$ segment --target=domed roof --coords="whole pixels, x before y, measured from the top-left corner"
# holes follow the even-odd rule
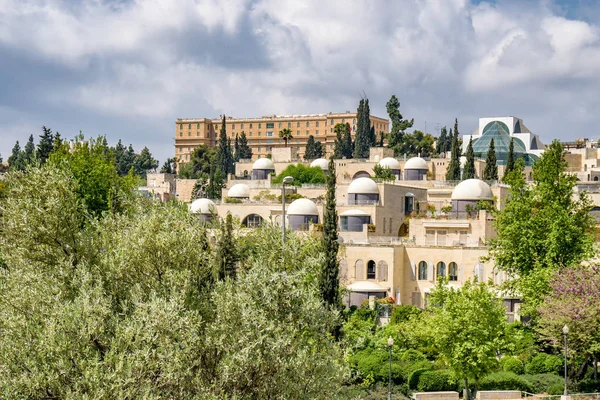
[[[352,292],[385,292],[388,290],[382,287],[378,284],[374,282],[364,281],[357,281],[347,286],[347,289]]]
[[[318,215],[318,211],[317,207],[314,202],[308,199],[304,198],[300,198],[295,200],[289,205],[287,213],[289,215]]]
[[[228,190],[228,197],[235,198],[249,198],[249,193],[250,189],[248,185],[243,183],[239,183],[234,185]]]
[[[477,179],[468,179],[458,184],[453,191],[451,197],[452,200],[493,200],[493,195],[491,190],[488,184],[481,180]]]
[[[215,210],[215,206],[214,202],[209,199],[203,198],[201,198],[193,201],[190,207],[190,211],[193,213],[206,214],[210,214]]]
[[[267,158],[260,158],[254,162],[253,165],[253,170],[274,170],[274,164],[271,159]]]
[[[370,178],[365,177],[361,177],[356,179],[351,182],[348,188],[348,194],[377,194],[379,193],[377,185],[375,181]]]
[[[320,159],[315,159],[315,160],[311,162],[310,167],[320,167],[322,170],[327,171],[328,169],[328,164],[329,164],[328,160],[327,160],[323,158],[318,158]]]
[[[413,157],[406,161],[404,168],[406,170],[428,170],[427,162],[423,159],[419,157]]]
[[[364,211],[355,209],[351,209],[340,214],[340,216],[370,216],[370,214]]]
[[[388,168],[394,170],[399,170],[400,168],[400,164],[395,158],[389,157],[385,157],[387,158],[382,159],[379,163],[380,166]]]

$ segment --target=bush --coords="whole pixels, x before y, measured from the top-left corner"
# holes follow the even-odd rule
[[[403,364],[402,372],[403,378],[408,382],[412,374],[416,371],[422,369],[428,371],[433,369],[432,363],[428,361],[418,361],[416,362],[411,362]]]
[[[283,170],[279,175],[272,179],[272,183],[276,184],[281,183],[284,177],[291,176],[294,178],[292,185],[299,186],[304,183],[309,184],[321,184],[326,182],[326,177],[323,171],[320,167],[310,167],[299,163],[296,165],[290,165]]]
[[[524,372],[524,368],[525,369],[523,364],[522,361],[517,358],[513,357],[507,357],[502,360],[503,371],[507,372],[511,372],[516,374],[521,376]]]
[[[418,350],[410,349],[401,354],[401,360],[406,363],[413,363],[417,362],[426,361],[426,356]]]
[[[286,204],[288,204],[292,202],[297,199],[304,198],[306,197],[302,195],[297,193],[286,193],[285,200],[286,200]],[[278,195],[280,196],[277,196],[277,200],[280,204],[282,201],[282,195]]]
[[[387,382],[389,374],[389,360],[388,352],[385,350],[370,348],[369,348],[356,352],[356,353],[351,360],[356,371],[363,377],[371,376],[374,382]],[[397,360],[393,360],[392,369],[392,380],[397,384],[403,383],[403,379],[401,368]]]
[[[396,305],[393,310],[390,322],[390,324],[396,324],[409,321],[412,316],[419,316],[423,310],[419,308],[411,305]]]
[[[539,353],[532,358],[529,362],[526,367],[526,372],[529,374],[556,373],[561,373],[562,371],[563,361],[561,357],[544,353]]]
[[[434,371],[426,371],[420,374],[418,382],[417,389],[419,392],[440,391],[453,391],[457,390],[457,383],[451,371],[447,370],[438,370]]]
[[[552,384],[547,390],[547,394],[550,395],[562,395],[564,392],[564,384]]]
[[[546,393],[549,387],[553,385],[563,385],[564,383],[563,378],[555,374],[549,373],[543,373],[545,374],[529,375],[522,375],[522,377],[531,383],[533,387],[533,393]]]
[[[238,199],[239,198],[225,197],[224,200],[225,203],[230,204],[237,204],[242,203],[242,200]]]
[[[554,373],[561,374],[564,370],[564,362],[563,358],[555,355],[549,355],[546,357],[545,366],[546,372],[550,373]]]
[[[589,378],[580,381],[577,386],[580,393],[595,393],[600,392],[600,380],[596,380]]]
[[[430,370],[425,368],[422,368],[415,370],[411,373],[409,377],[408,382],[409,389],[413,389],[412,390],[416,389],[418,385],[420,380],[420,376],[424,373],[429,371]]]
[[[479,390],[518,390],[531,393],[534,389],[532,384],[521,376],[511,372],[496,372],[498,373],[493,373],[483,378],[479,385]]]

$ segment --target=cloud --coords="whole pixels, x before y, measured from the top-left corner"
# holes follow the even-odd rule
[[[105,133],[113,143],[120,138],[138,148],[148,145],[161,160],[172,154],[174,119],[180,117],[215,117],[222,113],[237,116],[250,116],[355,110],[360,94],[368,94],[374,114],[385,116],[385,103],[393,93],[400,97],[403,115],[416,118],[416,127],[434,132],[436,126],[451,124],[456,116],[464,133],[476,128],[478,116],[518,115],[546,141],[556,137],[564,139],[595,134],[599,84],[595,79],[600,69],[600,45],[598,38],[600,5],[583,1],[576,6],[544,0],[526,2],[511,0],[472,3],[466,0],[347,1],[215,0],[0,0],[0,80],[1,133],[0,152],[5,155],[13,146],[16,132],[25,131],[22,140],[43,123],[72,136],[81,129],[89,133]],[[549,117],[559,115],[561,124]]]

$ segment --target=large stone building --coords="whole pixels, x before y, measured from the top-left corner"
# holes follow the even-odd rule
[[[307,140],[310,135],[323,144],[328,155],[332,152],[335,139],[334,126],[339,123],[350,123],[353,138],[357,128],[356,113],[347,112],[309,115],[267,116],[252,118],[238,118],[226,117],[226,130],[228,138],[234,140],[236,135],[245,132],[250,146],[253,152],[253,159],[264,157],[272,153],[273,149],[284,147],[286,143],[278,136],[281,130],[287,128],[292,131],[293,138],[287,145],[294,150],[295,157],[303,157]],[[216,146],[223,119],[194,118],[188,119],[182,118],[175,121],[175,157],[181,162],[189,161],[190,155],[194,148],[202,144],[209,146]],[[371,124],[377,134],[389,132],[389,120],[371,115]]]

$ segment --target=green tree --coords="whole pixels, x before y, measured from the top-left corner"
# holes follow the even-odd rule
[[[441,129],[439,138],[437,139],[436,146],[436,154],[441,155],[441,154],[446,152],[447,147],[448,137],[447,129],[444,125]]]
[[[222,281],[226,279],[235,279],[237,270],[237,266],[239,259],[238,252],[236,246],[236,238],[234,237],[233,226],[233,218],[231,213],[227,213],[225,220],[221,222],[219,239],[217,244],[217,248],[215,254],[215,266],[213,274],[213,279],[216,281]]]
[[[470,381],[477,386],[480,379],[497,368],[497,353],[507,347],[505,334],[506,328],[506,315],[501,299],[497,297],[497,291],[489,285],[483,282],[474,282],[468,281],[460,288],[451,287],[443,278],[437,283],[429,298],[429,312],[424,318],[426,335],[457,377],[464,380],[464,384],[467,389],[467,398],[471,398],[468,391]]]
[[[43,132],[40,136],[40,140],[38,144],[36,155],[40,163],[45,163],[49,157],[51,152],[53,151],[54,137],[50,128],[43,126],[42,128]]]
[[[395,156],[402,155],[428,157],[433,156],[434,150],[433,144],[435,139],[429,134],[424,134],[422,131],[416,130],[411,134],[407,133],[403,134],[403,139],[401,143],[398,143],[393,147]]]
[[[339,123],[335,125],[334,130],[336,137],[334,144],[334,148],[333,157],[336,159],[342,159],[344,154],[344,147],[345,143],[343,137],[345,129],[345,124]]]
[[[30,136],[26,145],[25,144],[24,153],[24,157],[25,161],[27,164],[31,164],[34,162],[35,158],[35,147],[33,135],[30,135]]]
[[[310,167],[299,163],[296,165],[290,164],[278,175],[272,179],[272,183],[277,184],[281,183],[286,176],[292,176],[294,179],[293,185],[298,186],[305,183],[316,184],[326,183],[326,177],[323,171],[320,167]]]
[[[376,164],[373,168],[373,170],[375,174],[375,178],[386,180],[390,180],[391,181],[396,180],[396,176],[393,173],[390,168],[384,167],[378,164]]]
[[[378,147],[384,147],[385,136],[386,136],[384,132],[382,131],[381,130],[378,143]]]
[[[134,168],[135,174],[141,177],[141,178],[145,179],[148,170],[154,170],[159,166],[158,160],[154,159],[148,148],[144,147],[139,155],[136,156],[134,162]]]
[[[192,152],[190,159],[191,171],[191,178],[194,179],[206,174],[210,174],[212,169],[214,169],[217,162],[218,152],[215,148],[211,147],[201,144],[195,148]]]
[[[252,158],[253,153],[251,148],[248,144],[247,136],[246,135],[244,131],[241,132],[239,143],[239,159],[244,159],[248,160]]]
[[[340,306],[340,295],[339,268],[338,251],[339,247],[338,238],[338,217],[337,213],[335,192],[336,188],[336,179],[335,162],[332,156],[329,161],[327,180],[326,202],[324,215],[323,228],[323,247],[325,254],[325,259],[321,270],[319,282],[321,296],[325,304],[335,309]]]
[[[457,122],[455,122],[455,127],[454,132],[452,137],[451,150],[451,159],[447,169],[446,176],[446,181],[459,181],[461,177],[460,170],[460,163],[461,151],[458,137],[458,133]]]
[[[61,134],[57,131],[55,135],[54,134],[53,151],[57,151],[58,150],[62,147],[63,143],[63,141],[61,137]]]
[[[221,128],[219,136],[217,154],[216,161],[218,169],[221,171],[227,176],[227,174],[234,172],[233,165],[233,157],[231,153],[231,147],[227,137],[226,128],[226,119],[224,114],[222,120]]]
[[[346,126],[343,135],[343,140],[344,146],[343,144],[342,158],[350,159],[353,158],[353,153],[354,145],[351,134],[351,127],[349,123],[346,123]]]
[[[491,181],[498,181],[498,174],[497,161],[496,157],[494,140],[492,137],[490,144],[486,157],[486,166],[484,172],[484,180]]]
[[[388,146],[393,148],[397,145],[402,143],[404,134],[407,129],[412,127],[414,123],[414,118],[410,120],[404,119],[399,109],[400,107],[400,103],[398,99],[395,95],[392,95],[389,101],[387,102],[386,107],[388,115],[392,124],[391,130],[389,137]]]
[[[11,157],[10,155],[8,159],[9,169],[14,170],[21,171],[25,169],[26,165],[25,156],[24,152],[20,149],[19,141],[17,141],[13,147]]]
[[[357,131],[355,137],[353,154],[353,158],[369,158],[370,138],[370,117],[368,114],[368,99],[361,99],[357,111]]]
[[[240,156],[239,137],[237,133],[236,134],[234,143],[233,158],[234,162],[238,162],[240,160]]]
[[[206,192],[207,198],[212,199],[221,199],[222,195],[222,190],[226,184],[226,178],[219,168],[214,169],[216,170],[211,171],[209,178],[209,182],[207,186]]]
[[[524,164],[522,159],[517,160],[514,170],[509,173],[505,180],[510,186],[510,193],[502,210],[498,211],[494,223],[497,235],[490,243],[490,256],[494,259],[496,266],[514,277],[507,284],[508,289],[520,294],[526,302],[528,311],[533,311],[539,304],[542,298],[549,293],[549,278],[553,273],[578,264],[593,254],[592,219],[589,214],[591,203],[585,192],[579,194],[578,198],[573,198],[573,191],[577,181],[576,176],[566,173],[567,163],[564,157],[564,149],[556,139],[545,151],[533,168],[533,185],[527,185],[523,173]]]
[[[506,180],[509,175],[515,168],[515,164],[514,143],[514,139],[511,137],[508,154],[506,167],[505,168],[504,172],[503,181],[507,181]]]
[[[174,174],[173,164],[175,161],[175,159],[173,158],[168,158],[164,163],[162,167],[161,168],[160,173]]]
[[[114,154],[116,166],[118,172],[120,176],[124,176],[128,174],[131,168],[131,164],[127,158],[127,149],[122,142],[120,138],[116,145],[112,150]]]
[[[316,141],[313,135],[310,135],[308,139],[307,138],[307,143],[305,148],[304,159],[307,160],[311,160],[319,158],[323,156],[323,147],[320,141]]]
[[[473,146],[472,142],[472,138],[470,138],[466,153],[466,162],[464,166],[462,176],[462,180],[471,179],[475,178],[475,160]]]
[[[285,128],[279,132],[279,137],[283,139],[285,143],[285,147],[289,146],[288,145],[288,141],[292,139],[293,139],[292,131],[288,128]]]

